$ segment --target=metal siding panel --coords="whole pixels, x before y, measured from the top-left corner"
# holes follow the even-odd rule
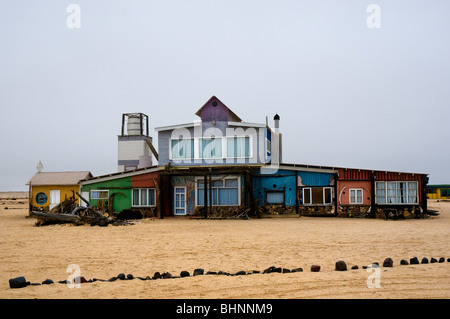
[[[309,172],[299,171],[298,174],[301,179],[302,184],[306,186],[326,186],[330,185],[330,179],[335,175],[330,173]]]
[[[143,187],[147,188],[151,188],[155,187],[155,183],[153,179],[157,180],[158,182],[159,178],[159,172],[151,172],[153,173],[149,173],[133,176],[131,178],[131,187],[134,188]]]

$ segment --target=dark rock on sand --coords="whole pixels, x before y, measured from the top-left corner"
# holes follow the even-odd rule
[[[320,265],[312,265],[311,268],[311,272],[319,272],[320,270]]]
[[[383,267],[393,267],[393,262],[392,258],[386,258],[383,263]]]
[[[14,288],[12,289],[18,288],[22,288],[27,286],[30,285],[30,282],[26,281],[25,277],[21,276],[19,277],[13,278],[9,280],[9,282],[10,288]]]
[[[335,270],[338,271],[347,271],[347,267],[346,263],[342,260],[340,260],[335,263]]]

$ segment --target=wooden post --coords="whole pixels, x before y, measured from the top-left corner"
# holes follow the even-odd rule
[[[371,213],[371,218],[376,218],[376,198],[375,179],[375,175],[376,174],[372,173],[371,180],[371,209],[370,207]]]
[[[159,187],[160,191],[158,192],[159,204],[158,208],[160,220],[164,218],[164,199],[163,195],[164,191],[163,192],[164,187],[164,183],[163,180],[165,176],[164,175],[160,175],[160,180]]]
[[[212,189],[212,177],[210,174],[209,179],[209,190],[210,198],[209,203],[210,207],[209,211],[210,215],[213,214],[213,206]]]
[[[248,174],[246,171],[244,174],[244,200],[243,198],[244,204],[244,209],[245,211],[248,207]]]
[[[251,170],[250,169],[248,173],[249,177],[249,185],[250,199],[251,211],[256,214],[259,219],[263,218],[262,217],[258,209],[257,210],[257,205],[253,190],[253,175]]]
[[[425,175],[422,177],[421,184],[422,188],[421,190],[422,204],[423,214],[427,214],[427,201],[426,186],[428,183],[429,178],[427,177],[429,176]],[[418,203],[420,203],[420,197],[418,200]],[[418,194],[419,196],[419,191]]]
[[[207,215],[208,204],[208,200],[207,183],[207,176],[205,173],[204,178],[204,213],[203,211],[205,220],[206,219],[208,214]]]
[[[295,189],[296,193],[295,197],[296,203],[295,201],[296,205],[296,214],[299,215],[299,206],[298,189],[298,171],[296,171],[295,178]]]
[[[336,172],[334,175],[334,182],[335,180],[334,187],[334,191],[335,199],[334,197],[335,205],[335,212],[334,216],[338,216],[339,212],[338,211],[339,207],[338,198],[338,175]]]
[[[159,179],[153,178],[153,181],[155,185],[156,193],[157,191],[156,202],[156,210],[160,217],[161,215],[161,191],[160,186],[158,180]]]

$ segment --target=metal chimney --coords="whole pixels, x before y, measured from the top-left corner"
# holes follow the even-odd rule
[[[274,117],[274,125],[275,133],[279,133],[279,123],[280,117],[277,113]]]

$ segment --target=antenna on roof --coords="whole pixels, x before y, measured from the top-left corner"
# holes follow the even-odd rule
[[[41,161],[40,160],[36,167],[39,173],[41,173],[43,171],[44,167]]]

